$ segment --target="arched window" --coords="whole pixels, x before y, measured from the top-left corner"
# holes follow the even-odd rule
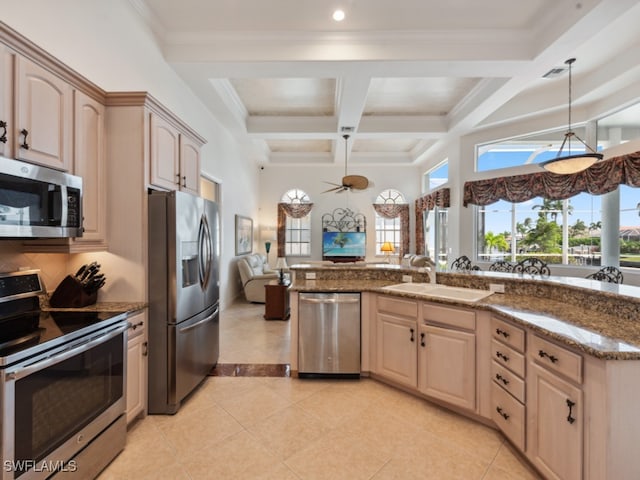
[[[383,255],[381,248],[385,242],[390,242],[394,248],[394,254],[401,255],[403,249],[401,216],[400,211],[394,208],[394,206],[406,206],[406,202],[403,194],[395,189],[386,189],[377,196],[374,205],[376,212],[375,220],[376,242],[376,255]]]
[[[282,196],[278,211],[278,228],[279,232],[278,239],[278,256],[310,256],[311,252],[311,247],[310,243],[311,235],[311,225],[310,212],[313,205],[308,195],[300,189],[295,188],[288,191]]]

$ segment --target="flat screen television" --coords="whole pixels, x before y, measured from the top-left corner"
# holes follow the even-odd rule
[[[323,259],[338,261],[363,260],[366,255],[366,232],[323,232]]]

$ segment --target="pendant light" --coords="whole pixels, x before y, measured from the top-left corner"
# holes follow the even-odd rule
[[[570,58],[564,62],[568,65],[569,73],[569,92],[568,115],[568,128],[557,156],[553,159],[541,163],[540,165],[547,171],[557,174],[573,174],[585,170],[604,157],[602,154],[597,152],[590,147],[572,131],[571,124],[571,119],[572,69],[572,65],[576,59]],[[573,155],[571,155],[571,141],[572,137],[578,140],[585,148],[585,153]],[[563,156],[563,150],[566,144],[568,154]]]

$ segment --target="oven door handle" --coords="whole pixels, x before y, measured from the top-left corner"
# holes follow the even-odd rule
[[[80,344],[57,353],[31,364],[25,365],[16,370],[7,373],[5,377],[9,380],[18,380],[38,371],[46,368],[77,355],[111,339],[124,332],[129,328],[128,322],[111,330],[98,337],[88,340]]]

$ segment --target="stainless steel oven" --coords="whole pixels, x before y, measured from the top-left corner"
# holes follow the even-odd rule
[[[14,327],[18,334],[0,344],[0,400],[2,404],[1,442],[2,462],[2,479],[42,479],[52,477],[94,478],[124,447],[126,431],[125,408],[127,315],[92,312],[48,312],[30,311],[14,314],[33,297],[14,293],[33,280],[17,275],[8,278],[0,277],[0,293],[4,290],[13,292],[11,304],[0,303],[0,311],[8,313],[0,322],[12,325],[17,318],[37,318],[37,327],[30,333]]]

